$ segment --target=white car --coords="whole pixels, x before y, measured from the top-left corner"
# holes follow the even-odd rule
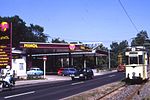
[[[27,75],[43,75],[43,71],[39,68],[31,68],[28,72],[27,70]]]

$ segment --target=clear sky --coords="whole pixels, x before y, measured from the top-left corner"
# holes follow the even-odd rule
[[[121,6],[118,0],[0,0],[0,16],[4,17],[17,15],[24,20],[27,24],[27,25],[32,24],[37,24],[43,27],[44,27],[44,33],[47,34],[53,38],[55,38],[60,37],[58,38],[63,39],[66,41],[72,41],[91,42],[95,41],[97,42],[101,42],[107,47],[114,41],[119,42],[123,40],[127,40],[130,42],[132,38],[136,36],[137,32],[129,20]],[[127,12],[133,21],[139,31],[144,30],[148,31],[147,32],[150,37],[149,31],[150,33],[150,0],[121,0],[121,1],[125,8]],[[51,38],[48,39],[51,40]]]

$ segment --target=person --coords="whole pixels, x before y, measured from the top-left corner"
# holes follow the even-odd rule
[[[4,79],[4,81],[5,81],[9,84],[14,85],[15,84],[14,75],[15,75],[14,70],[13,71],[9,65],[7,65],[6,68],[7,70],[6,75]]]

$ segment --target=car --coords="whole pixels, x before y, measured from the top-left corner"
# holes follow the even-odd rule
[[[94,75],[94,74],[92,70],[93,69],[87,68],[83,68],[79,70],[75,73],[70,75],[72,80],[79,79],[85,80],[89,79],[93,79]]]
[[[39,68],[31,68],[29,69],[31,70],[27,71],[27,75],[43,75],[43,71]]]
[[[74,68],[64,68],[63,72],[62,70],[62,75],[65,76],[69,76],[77,72],[78,71]]]
[[[125,64],[119,64],[117,68],[117,71],[120,72],[125,72]]]
[[[58,75],[64,75],[62,73],[64,69],[65,68],[59,68],[57,72]]]

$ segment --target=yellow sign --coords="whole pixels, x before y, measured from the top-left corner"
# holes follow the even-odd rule
[[[81,44],[80,49],[85,50],[85,46],[82,45]]]
[[[1,35],[0,40],[8,40],[9,38],[9,36],[2,36]]]
[[[38,45],[36,44],[24,44],[24,47],[27,48],[38,48]]]

